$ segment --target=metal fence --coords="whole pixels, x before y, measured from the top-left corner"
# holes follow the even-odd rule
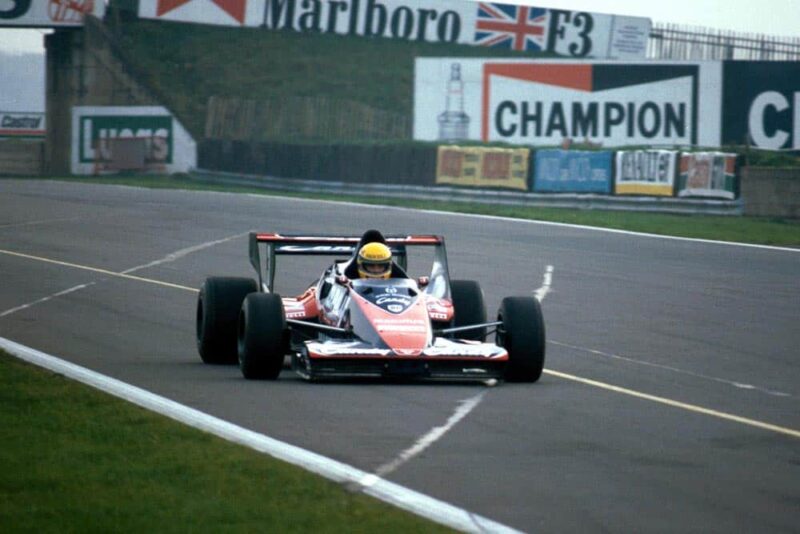
[[[648,44],[648,57],[652,59],[691,60],[724,60],[728,59],[747,60],[800,60],[800,38],[785,37],[757,34],[665,23],[654,23]]]

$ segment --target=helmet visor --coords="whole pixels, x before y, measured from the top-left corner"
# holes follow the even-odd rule
[[[365,271],[371,274],[376,274],[378,275],[383,274],[388,271],[389,267],[389,262],[371,263],[373,262],[363,262],[362,264]]]

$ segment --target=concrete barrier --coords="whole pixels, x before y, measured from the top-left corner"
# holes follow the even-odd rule
[[[38,176],[44,173],[44,150],[45,144],[43,140],[4,140],[0,142],[0,175],[15,176]]]
[[[759,216],[800,218],[800,167],[746,167],[742,169],[741,184],[741,192],[744,214],[750,216]]]

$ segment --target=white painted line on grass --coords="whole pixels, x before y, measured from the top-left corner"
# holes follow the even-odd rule
[[[721,383],[741,389],[752,390],[778,397],[791,398],[791,394],[770,389],[742,383],[702,374],[670,366],[648,362],[601,351],[552,340],[547,341],[551,344],[611,359],[639,365],[651,367],[710,381]]]
[[[432,445],[441,438],[476,407],[480,404],[486,392],[486,390],[476,395],[460,402],[458,407],[455,411],[448,419],[444,425],[435,427],[421,437],[410,447],[402,452],[393,460],[382,465],[376,469],[374,474],[368,475],[360,481],[361,485],[365,487],[369,487],[383,477],[391,473]]]
[[[543,283],[541,287],[534,291],[534,295],[536,299],[541,303],[550,291],[552,283],[552,277],[554,269],[553,265],[548,265],[544,274]]]
[[[511,533],[518,532],[512,528],[370,474],[351,466],[298,447],[238,426],[142,389],[1,337],[0,347],[18,358],[85,384],[185,424],[298,466],[341,484],[362,486],[362,480],[370,483],[362,489],[364,493],[423,517],[464,532],[484,532]]]
[[[31,307],[74,292],[88,287],[94,284],[96,282],[89,282],[91,283],[82,284],[48,296],[20,306],[1,312],[0,317],[4,317]]]
[[[221,239],[200,244],[185,248],[172,253],[162,258],[143,265],[138,266],[125,270],[120,274],[129,274],[141,270],[172,262],[182,258],[192,253],[220,244],[249,235],[249,231]]]

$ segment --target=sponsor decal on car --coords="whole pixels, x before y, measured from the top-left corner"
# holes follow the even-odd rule
[[[379,333],[392,332],[415,333],[426,333],[428,329],[427,323],[423,321],[410,319],[404,320],[380,319],[376,319],[374,322],[376,329]]]

